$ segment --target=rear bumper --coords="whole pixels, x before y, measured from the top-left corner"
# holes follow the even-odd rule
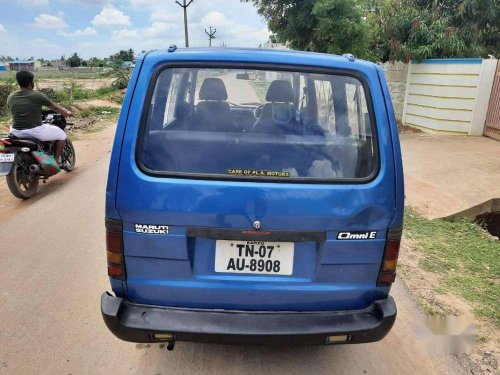
[[[376,301],[366,309],[334,312],[302,312],[238,311],[171,308],[134,304],[105,292],[101,298],[101,312],[106,325],[115,336],[126,341],[142,343],[166,341],[155,338],[153,334],[164,333],[174,334],[174,341],[208,342],[230,344],[316,345],[327,344],[327,336],[338,336],[347,335],[347,341],[337,343],[364,343],[377,341],[385,337],[395,322],[397,311],[393,297]]]

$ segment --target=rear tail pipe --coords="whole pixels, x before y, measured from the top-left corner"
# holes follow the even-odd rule
[[[40,166],[40,165],[35,164],[31,164],[29,167],[29,171],[32,173],[37,174],[42,174],[43,172],[43,171]]]

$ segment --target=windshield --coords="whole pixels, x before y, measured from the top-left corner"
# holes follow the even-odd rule
[[[170,68],[162,71],[156,80],[138,153],[140,165],[151,172],[191,176],[269,179],[300,180],[304,179],[337,180],[367,179],[374,173],[377,161],[367,96],[361,82],[356,78],[343,75],[309,73],[297,71],[280,71],[248,69],[202,68]]]

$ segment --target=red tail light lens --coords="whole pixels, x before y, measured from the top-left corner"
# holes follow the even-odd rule
[[[107,254],[108,272],[108,276],[119,279],[125,279],[126,275],[125,270],[125,265],[123,251],[123,226],[120,220],[106,219],[105,223],[106,225],[106,246]]]
[[[389,285],[395,281],[397,263],[398,259],[401,240],[402,232],[402,228],[392,228],[388,230],[386,244],[382,263],[377,282],[377,286],[385,286]]]
[[[108,264],[108,276],[112,277],[119,278],[121,279],[124,275],[124,271],[122,267],[110,264]]]
[[[110,231],[107,227],[106,232],[106,245],[107,251],[113,253],[117,254],[121,254],[122,252],[122,233],[120,232],[116,232]]]

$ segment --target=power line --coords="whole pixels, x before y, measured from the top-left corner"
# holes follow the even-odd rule
[[[207,31],[207,29],[205,29],[205,33],[208,35],[209,41],[209,47],[211,47],[211,45],[212,39],[215,39],[215,35],[216,31],[215,27],[213,31],[212,32],[212,28],[210,25],[210,31]]]
[[[188,24],[187,26],[187,9],[189,6],[193,1],[194,0],[190,0],[186,5],[186,1],[188,0],[181,0],[183,1],[182,5],[179,1],[176,1],[177,4],[183,8],[184,15],[184,19],[185,37],[185,46],[189,48]]]

